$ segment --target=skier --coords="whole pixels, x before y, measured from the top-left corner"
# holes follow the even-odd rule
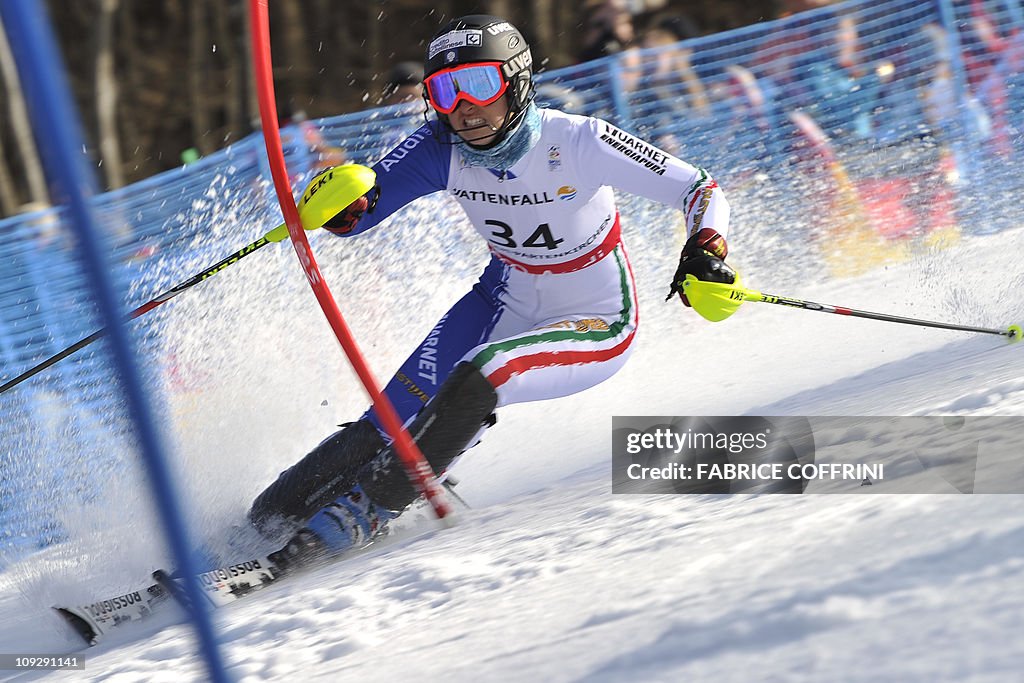
[[[707,173],[599,119],[535,106],[531,52],[521,33],[507,21],[489,15],[470,15],[450,21],[428,44],[423,97],[436,115],[375,164],[378,187],[343,210],[324,227],[344,237],[365,233],[414,199],[445,190],[458,201],[492,253],[475,287],[449,309],[384,389],[435,472],[442,475],[494,420],[495,409],[514,403],[562,397],[592,387],[613,375],[628,359],[638,324],[634,281],[621,237],[613,187],[663,203],[684,212],[688,234],[670,290],[688,305],[681,284],[687,273],[703,280],[732,283],[736,275],[725,262],[729,207],[721,189]],[[285,552],[294,556],[332,555],[365,545],[417,498],[373,408],[325,440],[256,497],[248,518],[265,536],[294,532]]]

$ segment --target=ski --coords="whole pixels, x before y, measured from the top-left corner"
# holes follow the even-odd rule
[[[188,602],[182,589],[180,575],[157,569],[153,574],[154,583],[138,590],[79,606],[54,606],[55,610],[83,639],[90,646],[96,645],[104,635],[115,629],[147,619],[173,599],[187,608]],[[276,581],[285,574],[283,558],[271,560],[269,556],[261,556],[200,573],[197,578],[211,606],[220,607],[238,600]]]
[[[280,558],[273,559],[269,556],[264,556],[200,573],[198,579],[204,595],[212,606],[220,607],[238,600],[275,582],[285,574],[284,563]],[[184,606],[188,607],[188,600],[181,584],[183,576],[162,570],[158,570],[153,573],[153,579],[169,594]]]
[[[303,533],[299,531],[283,547],[270,553],[202,572],[197,576],[204,596],[212,607],[219,608],[237,601],[272,584],[293,573],[327,563],[349,559],[379,547],[386,538],[395,539],[386,531],[365,546],[335,555],[322,555],[315,546],[309,546]],[[182,584],[184,576],[179,573],[158,569],[152,573],[153,582],[134,591],[80,606],[53,606],[54,610],[78,633],[89,646],[95,645],[112,630],[147,619],[167,605],[177,602],[186,609],[191,609]],[[442,484],[453,495],[454,480],[449,476]],[[417,517],[415,506],[403,516],[411,521]],[[465,509],[470,507],[459,496],[454,497]]]
[[[91,646],[95,645],[103,634],[129,623],[135,623],[149,617],[159,606],[167,602],[170,596],[160,584],[154,583],[134,591],[80,606],[54,606],[55,611]]]
[[[282,548],[267,555],[255,557],[200,573],[197,578],[210,607],[219,608],[237,601],[297,571],[356,556],[377,545],[372,543],[355,550],[334,555],[325,555],[319,549],[309,546],[301,532],[295,535]],[[96,645],[104,635],[114,629],[149,618],[161,605],[176,602],[187,610],[192,609],[182,584],[184,577],[181,573],[157,569],[152,575],[154,583],[136,591],[81,606],[54,606],[55,611],[91,646]]]

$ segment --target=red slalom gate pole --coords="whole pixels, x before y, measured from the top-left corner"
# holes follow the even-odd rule
[[[268,0],[250,0],[254,68],[263,132],[275,189],[296,254],[313,291],[348,359],[362,382],[385,429],[393,440],[395,451],[417,492],[425,496],[440,520],[451,514],[451,508],[430,466],[402,423],[390,400],[384,395],[365,360],[322,275],[305,233],[292,194],[279,133],[273,82],[269,23]]]

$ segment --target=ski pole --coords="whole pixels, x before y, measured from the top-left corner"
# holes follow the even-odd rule
[[[374,184],[374,172],[370,169],[353,163],[328,170],[314,178],[304,192],[299,206],[304,229],[311,230],[321,227],[324,223],[372,188]],[[281,242],[289,236],[286,224],[282,223],[261,237],[205,270],[176,285],[128,313],[125,320],[134,320],[194,286],[213,276],[269,243]],[[107,332],[106,328],[101,328],[14,378],[0,385],[1,394],[103,337]]]
[[[698,280],[688,275],[683,288],[694,310],[709,320],[717,321],[728,317],[745,301],[761,302],[808,310],[847,316],[927,327],[1004,336],[1011,342],[1019,342],[1023,335],[1021,325],[1014,324],[1005,329],[970,326],[866,311],[845,307],[817,303],[789,297],[764,293],[739,286]]]

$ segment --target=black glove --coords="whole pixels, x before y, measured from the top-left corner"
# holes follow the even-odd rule
[[[723,261],[729,252],[725,238],[712,228],[703,228],[689,238],[682,249],[679,266],[672,280],[670,292],[666,300],[677,294],[686,306],[691,306],[684,293],[683,286],[686,275],[692,275],[701,280],[731,284],[735,282],[736,272]]]
[[[323,227],[327,230],[337,235],[344,235],[354,230],[361,217],[367,212],[372,212],[380,195],[380,186],[376,186],[368,192],[354,201],[348,206],[327,221]]]

